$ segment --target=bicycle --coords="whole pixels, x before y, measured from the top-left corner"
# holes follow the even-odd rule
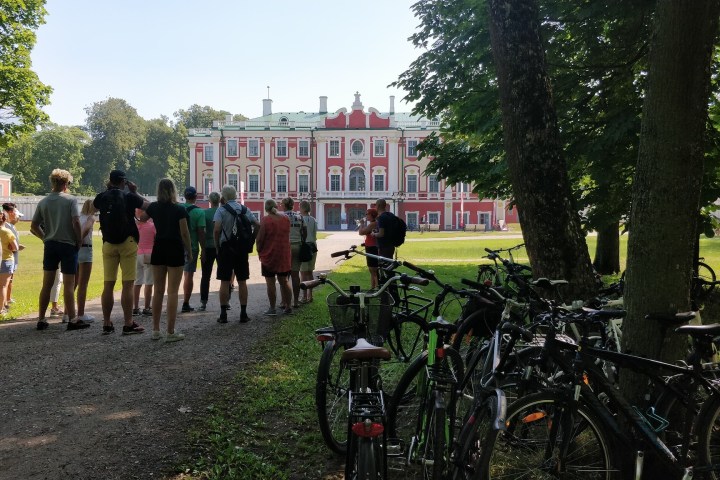
[[[578,477],[612,479],[622,471],[634,470],[636,480],[642,477],[645,450],[649,448],[663,463],[668,472],[689,478],[695,473],[706,473],[717,479],[720,471],[720,439],[715,433],[720,425],[720,390],[715,379],[715,372],[704,369],[703,360],[712,357],[713,338],[720,333],[720,324],[701,326],[681,326],[674,331],[692,337],[692,350],[687,360],[688,365],[677,365],[595,347],[585,333],[578,346],[554,338],[554,329],[549,328],[538,364],[545,364],[549,361],[564,373],[552,388],[521,398],[508,408],[505,432],[490,431],[484,440],[474,478],[516,478],[529,474],[536,478]],[[631,405],[603,374],[594,372],[593,366],[598,359],[646,376],[666,398],[673,398],[671,404],[683,407],[675,434],[664,438],[669,424],[667,413]],[[655,317],[667,327],[679,322],[687,322],[693,314]],[[616,462],[620,451],[635,452],[633,466],[624,468]],[[558,317],[559,310],[555,309],[550,320],[581,321],[571,316]],[[622,450],[615,450],[614,441],[618,442]],[[630,427],[624,429],[619,418]],[[661,376],[662,372],[670,373],[670,377]],[[568,360],[567,352],[572,353],[572,360]],[[696,395],[701,390],[706,396]]]
[[[347,454],[347,435],[345,427],[348,414],[347,404],[351,377],[348,365],[341,359],[341,352],[355,344],[355,339],[363,332],[353,329],[351,324],[340,325],[335,318],[332,327],[326,327],[316,330],[316,336],[322,347],[322,352],[317,373],[315,397],[320,431],[327,446],[336,454]],[[398,284],[403,288],[415,284],[424,285],[427,281],[401,274],[386,279],[381,291],[387,299],[377,326],[373,342],[381,346],[388,335],[399,327],[392,322],[393,297],[387,291]],[[400,374],[395,364],[408,362],[393,352],[391,360],[386,364],[390,367],[382,369],[383,384],[395,385]],[[322,274],[315,280],[301,283],[301,288],[310,288],[330,281]],[[344,251],[334,256],[347,255],[349,251]],[[332,302],[333,298],[329,295],[328,302]]]
[[[515,262],[512,251],[524,248],[525,244],[523,243],[510,248],[493,250],[486,248],[484,249],[489,254],[483,257],[493,261],[493,265],[479,265],[476,282],[481,283],[486,283],[492,286],[500,286],[509,288],[512,283],[516,283],[516,288],[511,290],[518,292],[518,288],[522,288],[532,277],[532,271],[530,267]],[[504,259],[499,255],[503,252],[507,252],[509,259]]]

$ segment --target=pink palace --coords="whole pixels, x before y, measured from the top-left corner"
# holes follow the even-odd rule
[[[418,159],[417,144],[429,134],[439,129],[439,121],[394,111],[394,97],[390,96],[389,111],[383,113],[373,108],[365,109],[357,92],[349,112],[345,107],[328,113],[326,96],[319,97],[319,112],[272,112],[272,99],[263,99],[263,116],[243,121],[214,121],[211,128],[189,129],[190,184],[196,186],[201,200],[227,183],[235,186],[247,207],[260,219],[265,199],[290,197],[309,200],[321,230],[355,229],[355,223],[378,198],[386,198],[395,213],[402,217],[411,228],[422,223],[431,230],[450,230],[462,228],[483,231],[517,221],[517,210],[509,210],[507,200],[479,199],[467,184],[450,184],[424,172],[429,159]]]

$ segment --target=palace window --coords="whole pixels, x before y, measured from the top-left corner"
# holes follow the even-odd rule
[[[418,176],[415,174],[409,174],[408,176],[407,174],[406,185],[406,189],[408,193],[417,193],[418,189]]]
[[[330,191],[339,191],[341,190],[340,185],[341,187],[341,179],[339,174],[331,174],[330,177]]]
[[[382,139],[375,139],[374,142],[374,156],[379,157],[384,157],[385,155],[385,141]]]
[[[286,157],[288,156],[287,147],[287,140],[276,140],[276,157]]]
[[[417,149],[418,141],[416,140],[407,140],[407,156],[410,157],[416,157],[417,155]]]
[[[204,148],[204,161],[207,163],[212,163],[213,161],[213,145],[205,145]]]
[[[353,154],[357,156],[362,154],[364,150],[364,146],[361,140],[356,140],[352,142],[351,146],[351,150]]]
[[[338,140],[330,140],[329,143],[329,157],[340,157],[340,141]]]
[[[349,183],[349,191],[365,191],[365,174],[362,168],[354,168],[350,170]]]
[[[384,175],[380,174],[375,174],[374,177],[374,181],[373,190],[376,191],[385,191],[385,188]]]
[[[428,215],[428,223],[431,224],[440,224],[440,219],[439,221],[440,214],[437,212],[429,212]]]
[[[429,175],[428,178],[428,191],[431,193],[439,193],[439,184],[437,175]]]
[[[259,140],[257,139],[249,139],[248,142],[248,151],[247,156],[250,157],[259,157]]]
[[[277,174],[276,176],[277,192],[280,193],[287,193],[287,175],[283,174]]]
[[[257,174],[249,174],[248,177],[248,191],[251,192],[258,193],[259,191],[259,175]]]
[[[298,176],[298,192],[301,193],[305,193],[309,192],[309,175],[305,174],[302,174]]]
[[[229,173],[227,176],[228,180],[228,184],[233,186],[237,191],[238,189],[238,174],[236,173]]]
[[[298,157],[309,157],[309,140],[299,140],[298,143]]]
[[[227,152],[226,156],[229,157],[237,157],[238,155],[238,139],[228,139],[227,142]]]

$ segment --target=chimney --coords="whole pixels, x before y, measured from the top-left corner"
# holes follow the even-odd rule
[[[390,106],[389,113],[390,115],[394,115],[395,111],[395,97],[396,96],[392,95],[390,97]]]
[[[267,99],[263,99],[263,116],[268,116],[272,114],[272,100],[268,98]]]
[[[327,106],[327,96],[321,96],[319,97],[320,103],[319,112],[320,114],[324,114],[328,113]]]

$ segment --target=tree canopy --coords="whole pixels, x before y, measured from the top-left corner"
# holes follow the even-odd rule
[[[32,64],[30,54],[36,42],[35,30],[43,23],[46,13],[44,0],[4,0],[0,5],[0,147],[8,146],[23,134],[33,132],[37,126],[48,120],[47,114],[41,108],[48,104],[51,88],[43,84],[37,75],[31,68]]]

